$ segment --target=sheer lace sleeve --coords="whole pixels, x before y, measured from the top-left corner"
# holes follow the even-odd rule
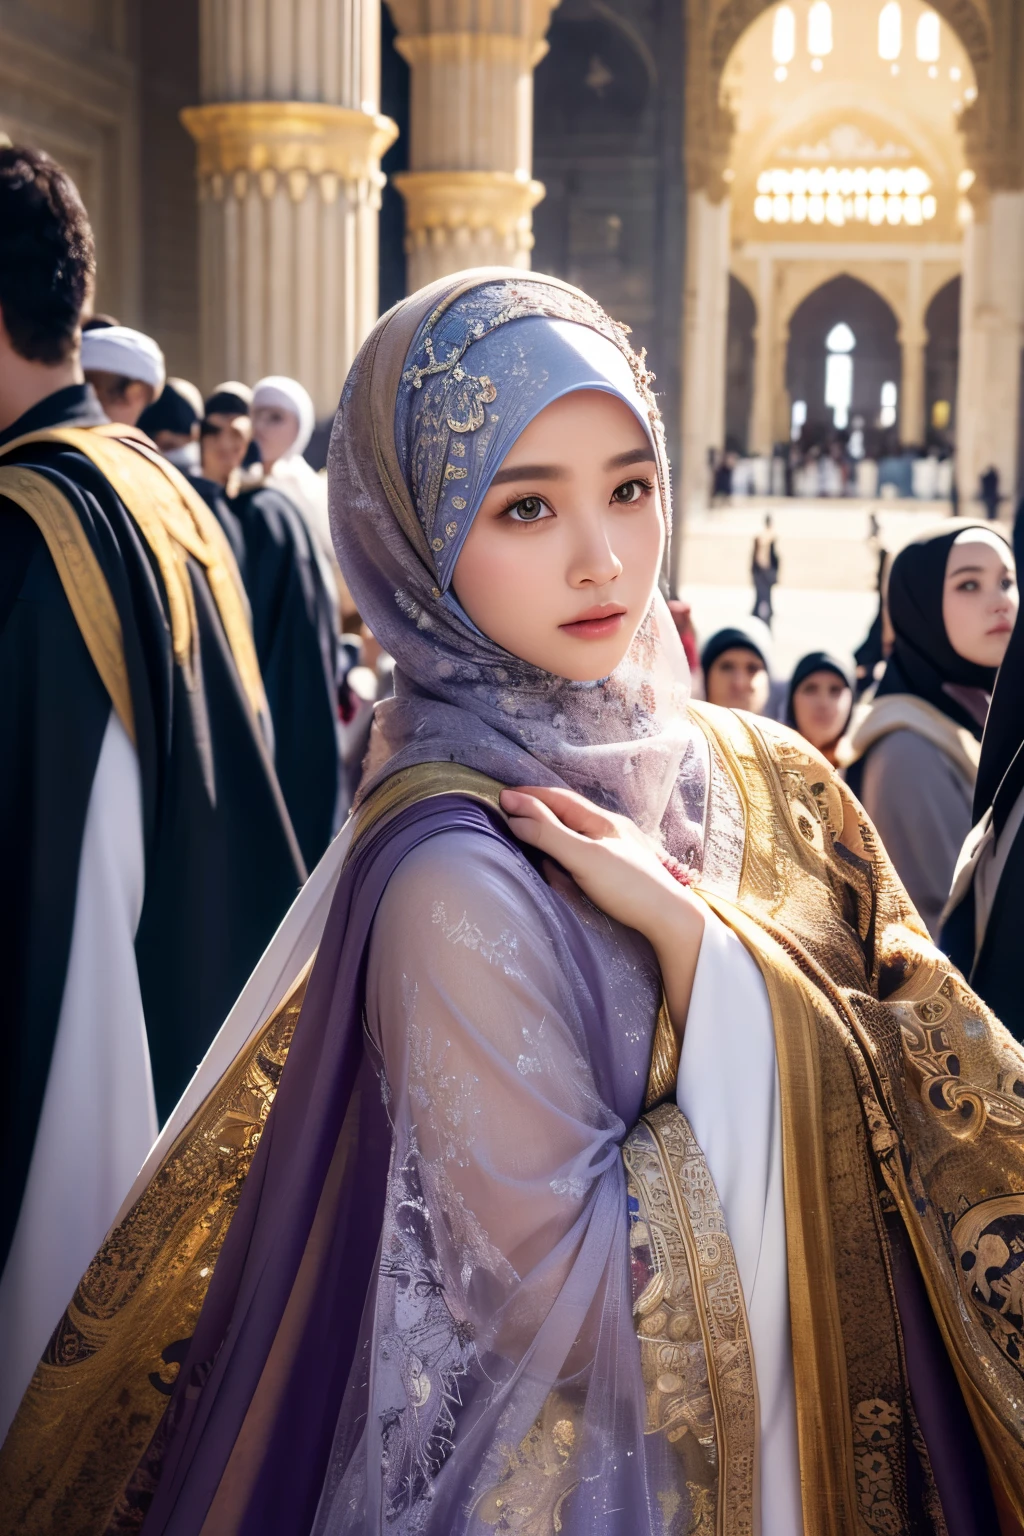
[[[407,1177],[418,1178],[433,1227],[446,1293],[482,1329],[487,1315],[526,1287],[532,1304],[513,1309],[522,1327],[528,1313],[531,1329],[561,1286],[580,1235],[575,1229],[606,1172],[616,1168],[624,1126],[599,1097],[584,1051],[578,979],[560,944],[552,909],[556,900],[521,855],[468,833],[451,833],[431,839],[404,860],[386,890],[373,931],[367,992],[368,1027],[383,1056],[398,1154],[404,1146]],[[501,1353],[520,1356],[524,1344],[504,1318]]]

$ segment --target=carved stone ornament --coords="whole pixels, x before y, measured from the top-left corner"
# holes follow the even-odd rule
[[[392,178],[405,200],[408,244],[412,249],[426,242],[455,236],[462,230],[473,235],[490,230],[507,249],[526,250],[532,249],[531,212],[544,195],[543,183],[515,173],[494,171],[425,171],[402,173]]]
[[[220,198],[228,185],[241,197],[254,177],[262,195],[270,199],[282,179],[294,201],[301,201],[312,178],[317,181],[326,202],[335,201],[340,184],[370,183],[377,190],[384,183],[379,168],[380,158],[398,135],[397,125],[385,116],[322,103],[270,102],[219,103],[185,108],[180,119],[197,144],[197,174],[201,187],[208,186],[213,195]]]

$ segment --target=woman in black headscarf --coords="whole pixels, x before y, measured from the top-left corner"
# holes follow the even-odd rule
[[[837,657],[825,651],[815,651],[807,654],[798,662],[790,681],[787,699],[785,724],[796,730],[835,767],[838,761],[837,750],[849,724],[853,706],[853,681],[850,668]]]
[[[908,544],[893,561],[887,603],[895,636],[893,650],[871,706],[854,729],[847,780],[862,800],[927,927],[936,935],[961,845],[970,825],[982,733],[997,669],[1005,653],[1017,611],[1016,577],[1008,541],[982,525],[956,522]]]
[[[978,992],[1018,1039],[1024,1039],[1024,1009],[1020,981],[1021,936],[1024,931],[1024,820],[1024,625],[1015,627],[999,673],[984,734],[973,806],[974,826],[962,849],[940,943]]]

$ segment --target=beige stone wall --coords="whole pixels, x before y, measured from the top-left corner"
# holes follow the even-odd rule
[[[111,311],[128,324],[142,323],[141,255],[139,201],[138,86],[136,12],[130,0],[10,0],[0,8],[0,127],[13,141],[34,144],[52,154],[66,166],[80,188],[94,227],[98,259],[97,308]]]

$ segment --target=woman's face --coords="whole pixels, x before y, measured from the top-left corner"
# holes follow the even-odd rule
[[[757,653],[746,647],[736,646],[723,651],[712,664],[705,679],[705,687],[708,702],[722,707],[742,709],[757,714],[762,713],[768,701],[770,682],[764,662]]]
[[[203,475],[219,484],[226,485],[233,471],[241,466],[252,437],[252,425],[247,416],[233,416],[226,413],[213,413],[205,418],[201,434],[201,458]]]
[[[253,434],[260,451],[261,459],[268,472],[274,463],[288,453],[297,439],[300,426],[297,415],[279,406],[257,406],[253,412]]]
[[[606,678],[623,659],[649,609],[654,593],[664,548],[664,527],[653,448],[635,415],[621,400],[599,391],[578,391],[550,404],[529,425],[512,446],[481,504],[456,564],[453,585],[460,604],[479,629],[507,651],[551,673],[579,682]]]
[[[793,713],[799,733],[813,746],[820,750],[836,744],[849,719],[852,702],[852,691],[838,674],[830,670],[820,670],[810,674],[801,681],[793,695]]]
[[[959,655],[969,661],[985,667],[998,667],[1004,657],[1017,614],[1019,601],[1013,557],[1005,543],[995,535],[982,530],[967,530],[953,545],[948,556],[943,593],[943,621],[950,644]]]

